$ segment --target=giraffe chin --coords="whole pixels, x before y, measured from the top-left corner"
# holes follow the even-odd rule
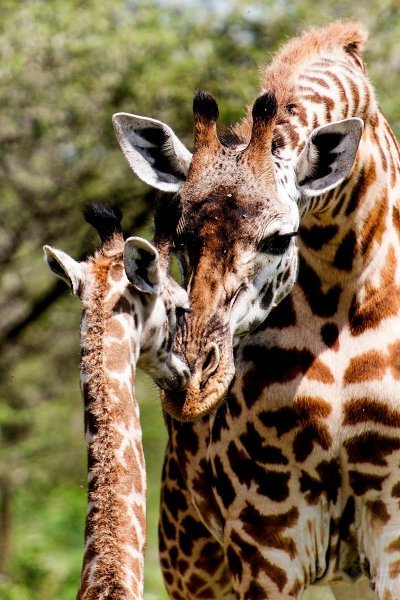
[[[187,388],[183,391],[173,392],[161,390],[161,398],[163,407],[170,416],[178,421],[187,422],[192,422],[201,419],[217,408],[225,400],[231,382],[235,373],[233,361],[229,367],[221,365],[215,373],[203,385],[199,375],[192,377]]]

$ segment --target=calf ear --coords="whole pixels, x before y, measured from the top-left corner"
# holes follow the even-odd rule
[[[312,133],[298,160],[296,167],[297,185],[304,196],[313,197],[324,193],[336,187],[349,173],[352,167],[362,134],[363,122],[360,118],[350,118],[344,120],[328,124],[315,129]]]
[[[46,245],[43,248],[45,256],[45,259],[51,271],[66,282],[74,295],[78,295],[83,279],[83,271],[82,264],[76,261],[63,251],[55,249]]]
[[[126,113],[115,113],[112,119],[115,132],[122,150],[129,164],[138,177],[148,184],[158,189],[168,192],[177,192],[186,179],[192,156],[170,127],[157,120]]]
[[[157,249],[145,239],[138,237],[130,237],[125,241],[124,252],[124,263],[126,275],[129,280],[139,292],[150,294],[155,294],[159,293],[161,282],[161,271],[159,263],[159,255]]]

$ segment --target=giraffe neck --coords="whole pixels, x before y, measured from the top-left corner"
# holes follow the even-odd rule
[[[146,534],[145,513],[146,480],[139,412],[134,392],[135,365],[139,348],[133,347],[136,327],[131,303],[121,295],[118,285],[118,278],[122,287],[122,265],[112,265],[108,273],[104,272],[107,266],[98,271],[90,300],[84,304],[84,316],[82,327],[81,381],[85,408],[85,428],[88,451],[88,509],[85,533],[85,546],[79,600],[114,598],[126,600],[143,598],[143,564]]]
[[[302,256],[319,275],[325,284],[344,283],[351,288],[365,286],[366,282],[375,278],[382,269],[389,254],[400,255],[399,235],[398,182],[400,167],[398,147],[382,114],[378,112],[376,120],[373,124],[366,123],[365,129],[358,156],[350,179],[344,184],[321,200],[322,210],[310,211],[303,217],[300,233]]]
[[[348,291],[349,303],[351,294],[357,293],[362,301],[366,288],[380,286],[379,279],[386,266],[400,258],[398,184],[400,169],[399,148],[391,130],[377,104],[372,87],[357,59],[340,51],[336,57],[317,56],[298,74],[292,93],[296,108],[289,121],[278,127],[277,137],[282,136],[286,139],[285,146],[286,158],[298,156],[306,140],[314,128],[330,122],[356,116],[364,120],[364,130],[358,153],[350,177],[331,192],[311,200],[302,218],[300,232],[300,248],[302,264],[300,268],[300,281],[305,264],[309,270],[303,279],[316,274],[322,286],[340,285]]]

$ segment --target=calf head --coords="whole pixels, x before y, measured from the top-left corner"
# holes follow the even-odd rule
[[[131,340],[130,346],[134,355],[132,359],[164,389],[178,390],[188,385],[189,373],[186,364],[173,353],[172,346],[177,317],[188,308],[188,299],[186,291],[182,288],[166,273],[158,251],[150,242],[138,237],[132,237],[124,240],[111,208],[97,205],[93,208],[89,207],[85,215],[87,220],[95,225],[102,239],[102,245],[95,254],[80,262],[76,261],[63,251],[44,245],[45,259],[50,269],[70,286],[72,293],[80,298],[84,309],[82,325],[82,336],[86,335],[86,315],[92,311],[101,311],[104,319],[117,318],[120,312],[131,314],[136,328],[130,328],[127,334]],[[109,226],[110,215],[114,217],[113,227]],[[99,298],[102,287],[103,292]]]

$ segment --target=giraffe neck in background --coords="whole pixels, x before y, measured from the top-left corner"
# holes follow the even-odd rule
[[[364,129],[356,159],[349,177],[331,192],[311,199],[305,205],[300,227],[299,243],[301,256],[298,283],[308,297],[320,295],[317,306],[324,302],[327,295],[330,306],[327,316],[332,317],[344,299],[342,309],[347,311],[355,293],[359,302],[363,302],[366,295],[365,289],[379,286],[382,272],[388,262],[393,264],[394,256],[400,254],[398,181],[400,170],[398,145],[375,99],[374,91],[364,71],[353,58],[340,50],[335,57],[327,54],[315,56],[293,74],[292,100],[294,108],[293,113],[277,127],[277,136],[284,140],[282,155],[285,159],[295,161],[313,130],[328,123],[354,117],[362,118]]]
[[[300,230],[300,250],[301,256],[298,282],[308,296],[317,291],[330,295],[332,306],[329,317],[339,310],[347,312],[353,304],[358,310],[384,290],[386,295],[397,297],[398,293],[397,266],[400,260],[399,177],[400,170],[398,146],[382,114],[378,111],[374,120],[366,125],[351,178],[331,194],[329,199],[321,199],[321,205],[326,202],[326,210],[310,212],[303,217]],[[380,310],[377,302],[376,310]]]
[[[280,159],[294,165],[314,129],[329,123],[355,117],[360,118],[364,124],[364,131],[354,165],[350,174],[341,185],[326,194],[304,201],[300,232],[302,257],[310,265],[324,285],[339,283],[355,286],[365,277],[374,278],[381,270],[391,244],[396,252],[399,245],[399,181],[400,166],[398,145],[376,101],[374,91],[359,57],[353,51],[344,51],[342,47],[332,48],[332,40],[319,39],[314,49],[302,40],[288,46],[263,74],[263,87],[274,91],[285,109],[278,120],[274,135]],[[379,244],[379,256],[375,257]]]
[[[124,297],[119,298],[108,289],[104,278],[98,282],[88,303],[82,325],[81,381],[85,408],[85,429],[88,452],[88,509],[85,533],[85,548],[78,600],[114,598],[127,600],[143,598],[144,555],[146,535],[146,478],[139,413],[134,390],[135,367],[138,348],[133,347],[135,340],[135,325],[131,307]]]

